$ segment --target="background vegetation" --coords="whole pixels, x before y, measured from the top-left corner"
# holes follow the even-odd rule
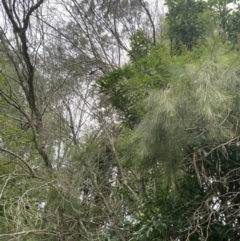
[[[185,0],[167,0],[163,6],[158,1],[128,0],[109,1],[61,0],[56,2],[39,0],[15,1],[1,0],[0,45],[0,240],[37,241],[44,240],[55,241],[72,240],[101,241],[171,241],[236,241],[240,239],[240,148],[239,108],[240,104],[240,29],[239,25],[240,7],[235,1],[215,0],[203,1]]]

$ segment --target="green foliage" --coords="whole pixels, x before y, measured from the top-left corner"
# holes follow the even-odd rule
[[[240,18],[240,8],[238,5],[238,8],[229,15],[228,20],[226,25],[227,25],[226,27],[228,35],[228,40],[230,40],[233,44],[235,49],[238,50],[239,50],[240,45],[239,47],[240,28],[239,20]]]
[[[166,17],[167,23],[167,29],[166,33],[170,40],[171,54],[176,55],[182,54],[186,51],[193,50],[194,47],[199,46],[204,43],[206,37],[217,35],[221,37],[221,41],[224,42],[232,43],[235,49],[238,49],[239,35],[239,6],[233,10],[229,4],[234,4],[234,1],[230,0],[218,1],[220,0],[198,1],[191,0],[175,1],[170,1],[165,2],[169,9],[169,11]]]
[[[169,9],[169,11],[166,16],[167,24],[167,35],[169,36],[171,49],[171,54],[176,55],[182,54],[185,48],[187,50],[192,50],[198,44],[199,40],[204,37],[205,28],[204,27],[204,23],[200,17],[206,8],[206,2],[202,1],[186,0],[181,0],[175,1],[169,0],[165,2]]]
[[[239,158],[234,161],[228,160],[220,150],[216,150],[212,154],[200,163],[197,164],[199,170],[203,169],[207,172],[202,177],[204,181],[202,186],[199,186],[198,179],[195,167],[191,163],[191,158],[187,158],[188,162],[184,171],[184,176],[178,179],[175,186],[168,186],[164,188],[161,175],[161,166],[154,168],[148,176],[146,188],[146,194],[143,198],[138,210],[135,214],[131,227],[133,231],[133,235],[131,240],[161,240],[165,241],[172,240],[188,240],[195,241],[200,239],[207,240],[238,240],[238,230],[239,224],[235,215],[231,216],[236,210],[230,206],[239,205],[238,194],[235,196],[239,187],[236,182],[237,178],[233,174],[233,179],[229,180],[223,184],[221,180],[229,170],[237,170],[240,166],[236,162]],[[222,173],[216,173],[216,167],[221,161],[222,169]],[[240,149],[229,148],[236,154]],[[234,192],[235,199],[231,198]],[[212,182],[206,177],[211,177]],[[231,167],[227,164],[235,165]],[[235,225],[236,229],[231,228]],[[232,188],[234,185],[235,191]],[[157,172],[159,176],[156,176]]]
[[[105,95],[112,106],[117,109],[123,118],[123,121],[128,127],[133,128],[140,120],[143,113],[143,110],[141,106],[142,100],[148,96],[149,90],[162,88],[167,85],[169,79],[168,68],[168,64],[170,57],[168,54],[168,47],[160,45],[155,49],[150,52],[148,56],[143,57],[136,61],[131,64],[119,69],[114,70],[113,72],[99,79],[97,83],[99,88],[99,92]]]
[[[132,61],[136,61],[147,56],[148,56],[149,52],[153,46],[152,42],[151,41],[143,30],[137,30],[135,34],[134,32],[134,35],[130,37],[130,45],[131,49],[129,52],[130,60]]]
[[[181,70],[175,66],[172,77],[175,80],[166,89],[153,92],[148,98],[146,102],[146,108],[148,111],[144,119],[139,126],[135,136],[138,151],[136,160],[142,160],[147,163],[152,160],[154,164],[158,162],[168,163],[170,169],[174,170],[179,168],[178,160],[182,159],[186,145],[198,146],[204,143],[211,145],[233,138],[236,134],[237,125],[232,122],[232,118],[238,118],[238,74],[239,70],[236,61],[238,58],[237,54],[225,52],[225,48],[217,50],[218,53],[204,56],[199,60],[185,65]],[[179,73],[176,75],[177,68]]]
[[[201,195],[198,190],[197,183],[194,183],[192,178],[186,179],[179,181],[178,192],[175,191],[170,188],[162,189],[159,185],[159,178],[152,179],[152,177],[148,183],[147,192],[142,201],[139,212],[140,214],[135,217],[136,221],[134,226],[135,232],[133,232],[133,238],[130,240],[151,240],[155,241],[160,240],[164,241],[173,240],[180,238],[180,240],[186,240],[187,235],[185,230],[182,228],[189,225],[189,219],[187,209],[191,207],[187,203],[191,200],[193,196]],[[188,184],[188,180],[190,183]]]
[[[139,80],[144,80],[148,89],[148,94],[136,100],[135,112],[140,110],[140,123],[135,122],[131,132],[123,127],[122,135],[119,139],[117,147],[119,156],[123,157],[125,152],[125,168],[139,170],[145,181],[145,192],[140,195],[140,203],[135,209],[132,203],[133,199],[126,188],[118,188],[118,194],[124,197],[132,222],[124,221],[131,231],[130,240],[193,240],[235,240],[237,236],[237,230],[232,230],[232,225],[237,225],[236,216],[228,203],[238,206],[238,186],[237,181],[239,151],[237,146],[239,133],[238,121],[239,115],[239,54],[231,50],[231,46],[222,43],[222,38],[215,37],[211,38],[206,38],[208,42],[190,52],[172,59],[165,54],[163,48],[150,51],[147,58],[143,58],[123,68],[132,71],[127,80],[119,86],[120,74],[118,80],[111,77],[107,83],[111,83],[111,87],[105,84],[103,93],[109,95],[109,91],[117,86],[119,95],[114,94],[116,109],[121,110],[131,102],[132,90],[129,84],[133,82],[136,90],[139,85]],[[154,82],[154,71],[162,73],[164,85]],[[128,179],[128,183],[134,191],[138,192],[137,184]],[[116,105],[122,100],[122,96],[127,97],[122,103],[121,107]],[[142,74],[148,69],[152,69],[147,76]],[[220,203],[222,209],[212,211]],[[128,120],[128,116],[123,114],[123,121]],[[161,55],[161,65],[157,60]],[[138,75],[138,82],[134,81]],[[227,222],[224,218],[228,215]],[[235,193],[233,198],[231,193]]]
[[[145,112],[144,117],[127,145],[126,162],[141,171],[146,180],[146,196],[142,199],[143,203],[140,206],[140,215],[134,216],[136,222],[133,226],[133,240],[181,240],[227,240],[225,239],[236,240],[238,229],[233,230],[232,226],[237,224],[233,208],[229,204],[238,205],[238,194],[239,186],[236,182],[239,168],[239,152],[238,141],[240,132],[238,124],[239,112],[239,53],[231,51],[228,45],[224,45],[216,39],[208,40],[208,44],[194,50],[191,54],[175,58],[170,65],[173,71],[169,71],[171,81],[167,88],[153,91],[145,101]],[[154,173],[158,173],[160,177],[158,182]],[[198,229],[198,222],[202,223]],[[221,209],[216,208],[220,205]],[[207,208],[203,204],[207,204]]]

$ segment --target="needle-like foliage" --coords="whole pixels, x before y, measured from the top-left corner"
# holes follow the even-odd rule
[[[166,176],[172,180],[178,174],[182,173],[180,167],[189,153],[189,149],[193,152],[194,150],[206,145],[213,147],[239,136],[238,117],[240,79],[238,61],[239,56],[235,53],[229,53],[227,48],[219,45],[218,51],[213,50],[191,63],[186,63],[182,66],[177,62],[172,75],[172,81],[165,89],[161,90],[155,91],[147,98],[146,103],[147,114],[139,126],[133,138],[129,153],[129,160],[134,159],[135,164],[142,166],[156,165],[158,163],[162,163]]]

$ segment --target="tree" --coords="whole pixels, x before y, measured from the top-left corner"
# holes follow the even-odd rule
[[[191,50],[197,45],[199,40],[204,36],[204,22],[201,18],[201,14],[203,13],[206,8],[206,3],[203,1],[186,0],[180,1],[170,1],[172,0],[166,2],[168,7],[169,11],[166,15],[168,27],[167,32],[168,37],[169,35],[171,49],[171,53],[179,55],[185,50],[183,49]]]
[[[171,77],[176,81],[171,82],[170,87],[160,91],[155,91],[147,98],[147,112],[137,129],[127,149],[129,153],[126,159],[144,171],[146,181],[146,196],[141,207],[142,215],[135,216],[137,220],[135,229],[134,240],[167,240],[171,239],[190,240],[228,240],[238,240],[238,188],[237,179],[238,167],[238,147],[239,132],[237,119],[239,114],[238,109],[238,86],[239,80],[237,59],[238,53],[230,51],[226,46],[220,45],[216,46],[216,42],[212,42],[199,59],[190,58],[191,63],[187,64],[188,59],[184,58],[184,65],[178,63],[179,67],[172,68],[179,72],[172,72]],[[158,179],[154,176],[158,173]]]
[[[166,34],[171,40],[159,38],[162,33],[155,24],[160,13],[148,1],[88,1],[82,0],[60,1],[54,5],[45,1],[30,0],[26,1],[1,1],[1,12],[6,22],[1,23],[0,130],[0,177],[0,238],[8,240],[139,240],[239,240],[239,164],[239,110],[239,54],[237,50],[238,34],[233,25],[237,21],[238,11],[227,11],[226,2],[167,2],[170,7],[167,17]]]
[[[168,47],[164,45],[158,45],[153,48],[153,47],[145,37],[141,32],[137,32],[135,36],[137,39],[135,43],[135,38],[132,42],[133,49],[130,51],[135,58],[132,63],[121,68],[115,70],[111,73],[100,78],[97,82],[101,94],[104,94],[105,99],[107,96],[108,103],[110,102],[112,106],[117,110],[120,117],[128,128],[135,128],[141,119],[144,112],[142,106],[142,102],[148,95],[150,90],[162,88],[166,86],[169,80],[168,65],[169,58],[168,51]],[[149,55],[145,55],[148,51]]]
[[[2,172],[3,182],[1,201],[1,206],[5,220],[2,226],[5,231],[0,235],[2,239],[35,240],[51,240],[72,239],[91,240],[104,238],[104,233],[110,232],[119,240],[126,240],[125,233],[120,232],[121,221],[126,215],[126,210],[121,200],[112,197],[116,189],[110,184],[122,179],[124,174],[118,162],[115,147],[115,139],[111,126],[114,121],[104,115],[102,111],[97,108],[98,101],[92,87],[94,80],[104,73],[115,67],[112,63],[115,58],[109,58],[111,51],[104,41],[111,38],[103,35],[113,32],[116,40],[112,46],[120,42],[116,22],[116,18],[125,21],[123,17],[118,15],[116,8],[129,9],[128,2],[113,7],[114,19],[101,19],[101,23],[107,22],[108,31],[103,30],[99,23],[99,17],[102,12],[97,8],[88,9],[88,2],[74,1],[74,14],[67,17],[73,17],[74,22],[70,21],[60,29],[50,14],[46,16],[46,11],[58,11],[42,1],[30,1],[3,1],[1,7],[1,14],[6,16],[6,21],[1,27],[1,51],[3,60],[1,69],[2,79],[0,92],[2,104],[1,138],[3,143],[1,147],[1,157],[9,167],[6,172]],[[54,30],[55,39],[49,33],[49,27]],[[123,185],[135,195],[134,191],[125,183]],[[76,40],[72,33],[78,26]],[[71,9],[65,3],[64,8],[71,13]],[[91,124],[85,122],[90,122],[89,116],[95,119]],[[82,31],[79,31],[79,26],[83,26]],[[136,5],[136,13],[140,5]],[[85,14],[90,15],[84,19]],[[89,25],[93,21],[94,25]]]

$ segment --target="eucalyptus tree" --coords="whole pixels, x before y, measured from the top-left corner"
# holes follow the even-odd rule
[[[123,179],[124,174],[119,164],[115,147],[115,140],[117,132],[113,132],[116,121],[116,117],[106,117],[106,109],[99,110],[92,83],[103,74],[122,64],[126,59],[120,59],[123,50],[128,51],[127,45],[124,41],[139,27],[144,28],[146,21],[141,19],[143,11],[149,19],[153,42],[155,42],[155,29],[146,2],[136,2],[98,3],[82,1],[61,2],[56,9],[52,4],[42,0],[10,1],[1,2],[1,59],[2,60],[0,89],[1,103],[1,157],[3,168],[1,172],[1,213],[2,221],[0,238],[11,240],[77,240],[103,240],[108,232],[119,240],[127,240],[126,231],[123,222],[127,215],[127,206],[120,195],[114,196],[116,183],[121,182],[137,200],[137,195]],[[63,10],[61,18],[55,19],[53,15]],[[65,21],[67,24],[57,25]],[[95,120],[90,124],[90,118]]]
[[[79,1],[81,0],[67,1],[63,0],[61,3],[63,8],[66,12],[67,17],[64,17],[66,23],[61,29],[63,38],[74,48],[81,53],[91,58],[94,58],[97,62],[95,67],[93,70],[99,69],[103,71],[113,70],[114,67],[119,66],[126,62],[126,52],[129,53],[128,41],[130,36],[134,34],[136,30],[141,29],[146,31],[151,38],[153,43],[156,43],[156,24],[162,13],[155,12],[155,19],[153,19],[152,8],[146,1],[129,1],[125,0],[111,1]],[[71,39],[67,38],[71,35]]]

